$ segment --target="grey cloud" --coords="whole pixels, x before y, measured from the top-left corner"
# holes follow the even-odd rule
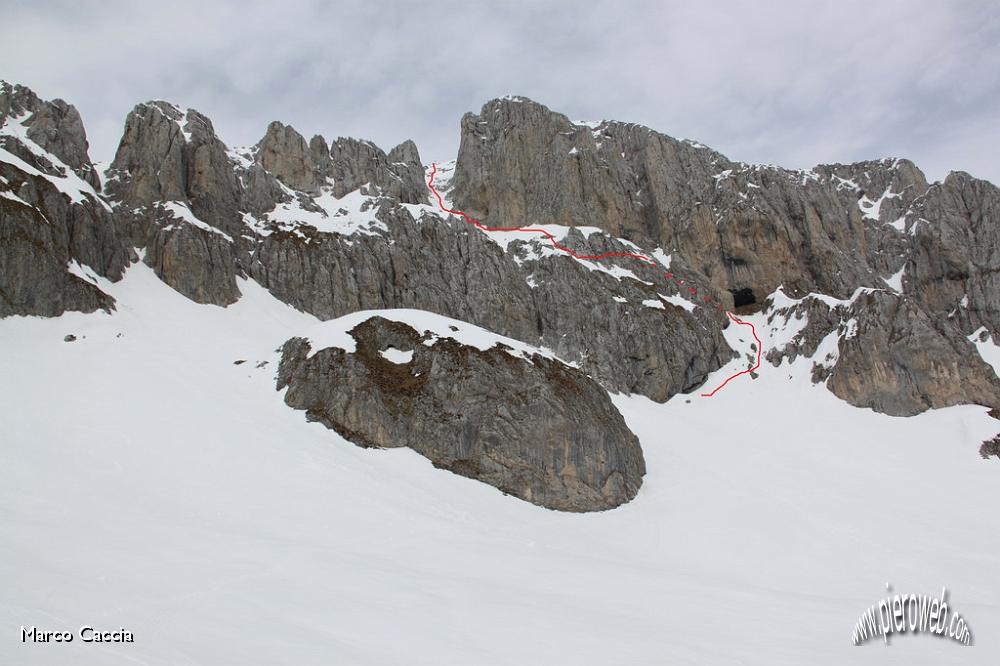
[[[254,144],[270,120],[280,119],[304,133],[369,137],[387,148],[408,137],[416,140],[425,159],[448,159],[457,151],[459,117],[495,96],[512,93],[527,95],[575,118],[612,118],[638,122],[675,136],[695,138],[737,159],[799,167],[888,156],[911,157],[935,179],[957,168],[1000,183],[995,157],[1000,139],[1000,78],[1000,9],[989,3],[842,2],[819,4],[796,2],[720,3],[470,3],[448,2],[329,3],[289,0],[279,3],[106,3],[90,6],[68,3],[4,3],[5,38],[0,76],[27,84],[46,97],[61,96],[79,106],[96,156],[107,160],[114,151],[126,112],[137,102],[162,97],[212,116],[220,135],[231,145]]]

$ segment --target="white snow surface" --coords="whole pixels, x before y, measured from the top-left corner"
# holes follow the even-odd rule
[[[883,278],[883,280],[895,293],[902,293],[903,289],[902,280],[906,267],[905,263],[898,271],[888,278]]]
[[[772,302],[772,309],[781,309],[791,307],[809,299],[819,300],[831,308],[842,307],[849,307],[861,296],[878,290],[866,287],[860,287],[855,290],[850,298],[846,299],[839,299],[825,294],[811,293],[802,298],[796,299],[785,294],[780,286],[775,292],[768,297]]]
[[[887,188],[877,199],[873,200],[866,196],[862,196],[858,201],[858,205],[863,217],[878,222],[880,219],[882,203],[887,199],[896,198],[901,194],[891,192],[891,188]],[[896,226],[898,220],[889,224]]]
[[[0,197],[6,198],[28,207],[31,208],[36,208],[30,204],[16,195],[13,191],[7,190],[0,190]],[[0,161],[4,158],[0,155]]]
[[[762,343],[762,348],[768,351],[773,350],[782,350],[789,344],[804,330],[808,323],[808,318],[804,313],[798,312],[794,316],[787,310],[776,310],[769,314],[770,323],[760,332]]]
[[[695,311],[696,304],[690,300],[683,297],[678,294],[668,296],[661,294],[658,295],[665,301],[682,308],[689,312]]]
[[[362,189],[370,188],[370,184],[346,194],[338,199],[332,194],[332,186],[328,184],[311,200],[322,210],[316,211],[305,209],[299,202],[294,191],[286,188],[287,192],[293,197],[291,201],[277,204],[266,216],[266,221],[273,223],[286,230],[298,233],[298,227],[304,225],[311,226],[320,232],[350,236],[354,234],[376,235],[389,229],[376,216],[378,208],[375,198],[362,193]],[[269,235],[268,225],[257,223],[251,218],[244,217],[260,234]]]
[[[712,176],[716,183],[716,187],[723,180],[727,179],[732,175],[733,171],[732,169],[726,169]]]
[[[393,347],[388,348],[379,352],[382,357],[396,364],[407,364],[411,362],[413,357],[413,350],[400,350]]]
[[[887,224],[902,233],[905,229],[906,221],[906,216],[904,215],[891,222]]]
[[[555,355],[547,349],[530,345],[520,341],[497,334],[472,324],[427,311],[401,308],[359,311],[315,325],[298,334],[310,341],[310,356],[322,349],[335,347],[352,353],[356,351],[356,343],[349,331],[366,320],[376,316],[408,325],[419,333],[431,333],[431,338],[422,344],[432,346],[437,339],[448,338],[483,351],[499,345],[510,354],[522,358],[528,359],[535,354],[554,359]]]
[[[233,238],[224,232],[210,225],[194,215],[186,203],[178,201],[167,201],[161,205],[166,210],[175,218],[179,220],[203,230],[223,237],[228,241],[233,243]]]
[[[542,234],[531,230],[540,230],[552,235],[557,243],[562,244],[571,229],[577,229],[585,238],[597,233],[605,233],[600,228],[591,226],[578,226],[574,227],[551,224],[533,224],[522,228],[511,231],[492,231],[484,232],[490,240],[501,246],[506,251],[510,243],[515,240],[528,241],[526,242],[537,241],[542,245],[542,250],[550,253],[566,254],[552,247],[550,239]]]
[[[68,272],[96,286],[101,289],[106,291],[109,286],[113,284],[108,280],[100,276],[91,268],[81,263],[74,259],[68,261],[67,268]]]
[[[982,359],[993,368],[997,376],[1000,377],[1000,347],[988,333],[985,327],[980,327],[967,338],[974,343]]]
[[[672,254],[665,254],[661,248],[655,248],[652,253],[653,258],[657,260],[665,269],[669,270],[671,264],[672,258]]]
[[[851,407],[808,379],[811,361],[762,367],[758,379],[740,377],[711,399],[681,394],[662,406],[640,397],[612,397],[642,444],[648,471],[637,499],[613,511],[579,515],[543,510],[474,481],[442,471],[409,449],[362,450],[284,405],[273,383],[275,347],[318,322],[275,300],[253,282],[241,282],[242,300],[226,308],[191,303],[160,282],[140,263],[108,290],[119,300],[117,312],[0,319],[0,445],[4,462],[0,467],[0,663],[21,665],[87,663],[110,665],[319,664],[425,665],[562,664],[996,664],[1000,658],[1000,579],[994,573],[1000,538],[995,465],[978,458],[977,447],[999,429],[983,407],[959,406],[901,419]],[[977,645],[971,651],[939,638],[904,635],[859,652],[849,642],[858,615],[885,595],[888,581],[894,591],[934,595],[947,586],[949,605],[969,620]],[[83,624],[132,630],[135,644],[21,644],[19,625],[73,630]],[[748,353],[749,330],[730,324],[725,337]],[[710,387],[747,362],[744,356],[711,375]],[[745,317],[767,335],[764,317]]]
[[[792,308],[808,299],[820,300],[832,309],[840,307],[850,307],[860,295],[874,291],[870,288],[857,288],[849,299],[839,299],[823,294],[811,293],[800,299],[793,298],[784,293],[783,289],[780,285],[766,300],[771,300],[771,305],[766,312],[757,316],[768,320],[757,326],[765,353],[771,350],[782,350],[795,340],[808,324],[808,316],[802,312],[791,313]],[[820,342],[811,359],[817,364],[829,368],[835,364],[839,357],[840,339],[849,339],[857,335],[858,322],[854,317],[846,320],[842,319],[837,328],[829,332]]]
[[[520,247],[525,257],[515,256],[514,260],[521,265],[528,261],[537,261],[546,257],[565,257],[578,262],[590,271],[602,272],[611,276],[620,281],[626,278],[646,284],[653,284],[639,278],[633,271],[603,259],[582,259],[553,246],[553,240],[561,246],[571,229],[575,229],[588,238],[594,234],[610,235],[600,228],[591,226],[569,226],[550,224],[537,224],[509,231],[479,231],[507,252],[511,251],[510,244],[514,241],[524,241]],[[619,241],[637,254],[645,254],[642,250],[632,242],[618,238]],[[542,230],[552,235],[551,239],[536,230]],[[643,261],[637,258],[633,261]]]

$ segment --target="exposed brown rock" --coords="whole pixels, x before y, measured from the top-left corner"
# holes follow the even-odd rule
[[[283,347],[277,388],[287,388],[284,401],[361,446],[412,448],[441,468],[484,482],[539,506],[568,511],[593,511],[613,508],[635,497],[646,471],[641,448],[602,388],[577,369],[536,354],[529,359],[515,357],[498,347],[482,351],[447,338],[432,339],[407,325],[373,316],[350,331],[358,346],[352,354],[336,348],[313,350],[303,338],[292,338]],[[389,348],[412,352],[411,361],[398,365],[379,354]]]

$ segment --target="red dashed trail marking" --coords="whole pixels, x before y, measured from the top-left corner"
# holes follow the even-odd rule
[[[433,185],[437,170],[436,163],[432,163],[427,185],[437,200],[439,207],[443,212],[461,217],[467,223],[485,232],[516,232],[541,235],[547,238],[553,248],[581,260],[597,260],[606,258],[621,257],[632,258],[658,268],[659,263],[651,257],[638,253],[604,253],[596,255],[579,255],[572,250],[559,244],[554,235],[545,229],[526,227],[488,227],[461,210],[454,210],[446,207],[442,196]],[[709,295],[699,295],[697,289],[690,287],[685,288],[692,296],[689,300],[697,304],[715,308],[726,315],[737,324],[749,327],[757,344],[756,361],[754,366],[730,376],[711,392],[701,394],[702,397],[712,397],[732,380],[742,375],[750,374],[759,368],[761,360],[761,342],[752,323],[741,320],[720,305],[714,303]],[[684,281],[666,271],[663,276],[677,285],[680,292],[685,285]]]

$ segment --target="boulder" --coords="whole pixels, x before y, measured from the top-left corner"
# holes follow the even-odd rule
[[[641,447],[599,384],[575,368],[542,354],[518,355],[500,344],[484,349],[416,329],[405,323],[373,315],[347,332],[355,343],[353,351],[335,347],[315,349],[306,338],[292,338],[282,348],[277,388],[286,388],[285,402],[362,447],[409,447],[431,460],[435,466],[487,483],[509,494],[547,508],[579,512],[611,509],[634,498],[646,472]]]

